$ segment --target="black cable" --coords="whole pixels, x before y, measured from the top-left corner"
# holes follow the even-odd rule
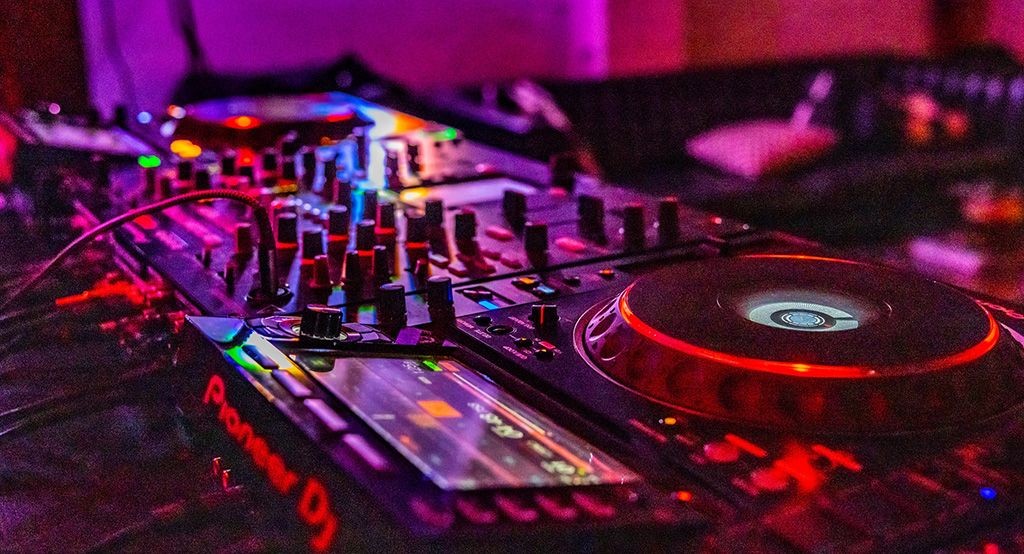
[[[191,527],[197,525],[207,525],[227,516],[233,516],[248,506],[247,498],[242,488],[235,488],[204,494],[200,496],[166,504],[152,509],[140,520],[106,535],[88,548],[85,552],[106,552],[124,547],[124,543],[152,533],[161,533],[179,526]]]
[[[259,255],[260,291],[268,295],[276,294],[277,285],[274,260],[275,246],[271,224],[266,210],[255,197],[237,191],[221,189],[217,190],[192,191],[131,210],[104,222],[91,229],[70,243],[0,304],[0,314],[39,282],[62,262],[96,237],[123,225],[141,216],[156,213],[175,206],[211,199],[226,199],[248,204],[253,210],[253,217],[259,229]]]

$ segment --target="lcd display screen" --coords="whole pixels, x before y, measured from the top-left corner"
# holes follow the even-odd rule
[[[373,358],[328,358],[298,354],[296,361],[440,488],[448,490],[574,486],[629,483],[640,479],[635,473],[599,450],[518,401],[480,374],[451,359]]]

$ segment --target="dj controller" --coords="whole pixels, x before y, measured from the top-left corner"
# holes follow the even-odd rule
[[[132,274],[161,281],[188,314],[172,341],[176,410],[226,486],[241,484],[271,510],[295,549],[445,551],[662,551],[755,552],[886,551],[991,552],[1024,550],[1024,312],[1017,308],[868,260],[847,260],[812,242],[688,208],[672,197],[655,197],[577,173],[565,157],[546,165],[466,140],[459,130],[344,94],[334,93],[300,97],[212,101],[170,110],[166,139],[147,153],[105,170],[103,193],[75,202],[74,209],[95,222],[163,201],[115,230],[117,256]]]

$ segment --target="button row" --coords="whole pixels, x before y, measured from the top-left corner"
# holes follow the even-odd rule
[[[423,522],[436,527],[449,527],[454,523],[456,516],[474,525],[489,525],[497,523],[503,519],[517,523],[529,524],[546,517],[559,521],[569,521],[584,517],[599,519],[611,519],[619,513],[613,501],[604,498],[598,493],[583,491],[573,491],[566,496],[552,492],[540,492],[529,495],[512,493],[497,493],[489,498],[466,496],[457,497],[452,504],[453,510],[419,497],[412,499],[409,505],[414,514]]]

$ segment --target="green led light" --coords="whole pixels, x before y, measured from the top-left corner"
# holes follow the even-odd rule
[[[159,157],[154,155],[140,155],[137,160],[140,167],[147,168],[155,168],[161,166],[161,161]]]
[[[242,351],[242,346],[235,346],[224,351],[224,354],[228,356],[233,362],[247,370],[254,373],[261,372],[262,368],[251,360]]]
[[[434,140],[439,141],[444,141],[453,140],[458,138],[458,130],[452,127],[448,127],[443,130],[433,133]]]
[[[430,360],[424,360],[422,364],[432,371],[437,372],[443,372],[442,368],[434,362]]]

